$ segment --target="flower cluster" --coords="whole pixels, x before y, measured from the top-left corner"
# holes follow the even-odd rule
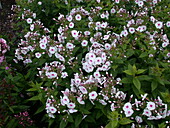
[[[42,67],[38,67],[39,73],[37,75],[44,79],[48,79],[53,82],[56,90],[61,89],[60,86],[63,87],[56,99],[53,95],[49,96],[46,102],[46,111],[50,117],[54,118],[56,113],[60,114],[65,113],[71,114],[81,112],[80,108],[88,102],[94,105],[101,104],[104,106],[110,106],[110,111],[120,111],[124,116],[136,120],[137,124],[141,124],[146,117],[149,120],[156,120],[163,119],[170,115],[167,104],[163,103],[159,96],[156,100],[152,98],[150,100],[143,94],[141,100],[134,98],[132,94],[127,102],[129,93],[123,91],[127,86],[120,82],[124,75],[120,74],[124,69],[118,70],[118,66],[115,58],[119,58],[121,60],[127,60],[133,55],[128,55],[134,50],[138,51],[137,55],[141,58],[145,57],[144,63],[149,62],[153,59],[160,60],[167,64],[170,62],[169,42],[167,29],[170,27],[170,23],[169,19],[165,19],[154,16],[156,11],[151,11],[157,4],[161,0],[156,0],[152,1],[148,0],[135,0],[131,6],[135,8],[131,12],[126,8],[126,3],[131,4],[130,0],[124,1],[117,0],[109,2],[113,5],[108,7],[107,3],[103,3],[97,0],[96,7],[84,8],[86,7],[77,7],[70,10],[67,15],[59,14],[58,18],[53,18],[53,19],[59,27],[57,33],[53,35],[54,39],[51,38],[48,28],[45,28],[39,20],[36,20],[36,14],[27,10],[23,13],[22,18],[29,27],[29,30],[19,44],[15,54],[17,59],[25,64],[40,60],[46,57],[50,59]],[[130,63],[137,62],[134,58]],[[113,72],[120,72],[113,76]],[[103,4],[107,6],[107,11],[103,5]],[[66,77],[68,81],[63,81]],[[144,55],[142,52],[148,53]],[[139,10],[135,10],[137,7]]]
[[[2,63],[5,59],[5,54],[7,51],[8,49],[9,51],[9,46],[7,44],[5,39],[1,38],[0,39],[0,63]]]
[[[19,123],[22,127],[26,127],[34,125],[33,124],[33,120],[29,117],[29,113],[26,111],[24,112],[20,112],[19,114],[15,114],[14,116],[19,122]]]

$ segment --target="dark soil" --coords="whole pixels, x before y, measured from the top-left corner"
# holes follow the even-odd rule
[[[2,8],[0,8],[0,36],[3,36],[1,35],[11,38],[13,37],[13,34],[10,19],[11,21],[10,16],[13,12],[11,9],[12,5],[16,4],[15,3],[15,0],[0,0],[0,2],[2,6]]]

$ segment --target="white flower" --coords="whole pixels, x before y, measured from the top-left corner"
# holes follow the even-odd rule
[[[82,46],[87,46],[88,45],[88,41],[87,40],[83,40],[81,43]]]
[[[156,106],[154,102],[147,102],[147,109],[150,110],[154,110]]]
[[[141,93],[142,101],[145,100],[148,94],[147,93],[143,95]]]
[[[78,97],[77,100],[80,104],[85,104],[85,103],[82,99],[82,97]]]
[[[100,73],[101,72],[95,71],[97,72],[93,72],[95,73],[93,74],[95,78],[99,78],[101,76]]]
[[[115,111],[115,107],[113,102],[111,105],[111,111]]]
[[[92,65],[89,65],[87,68],[86,72],[90,73],[91,72],[95,69],[94,68]]]
[[[149,116],[148,117],[152,115],[151,111],[147,109],[144,109],[143,115]]]
[[[129,31],[126,30],[122,31],[120,35],[125,36],[125,38],[128,34],[128,32]]]
[[[38,53],[35,53],[36,58],[40,58],[41,57],[41,53],[37,52]]]
[[[66,46],[66,48],[71,49],[75,48],[73,47],[75,46],[71,43],[67,43]]]
[[[75,103],[71,103],[73,102],[69,103],[68,102],[67,107],[72,109],[75,108]]]
[[[34,29],[34,24],[31,24],[30,26],[30,30],[33,31]]]
[[[128,102],[124,104],[123,109],[125,111],[130,110],[128,109],[132,109],[132,104],[129,102]]]
[[[72,17],[70,14],[66,19],[70,22],[71,22],[73,18]]]
[[[115,0],[115,3],[119,3],[121,1],[119,0]]]
[[[163,22],[159,21],[155,23],[156,28],[161,29],[163,26]]]
[[[86,88],[83,86],[79,86],[79,90],[84,94],[87,94],[88,93]]]
[[[90,35],[92,33],[90,31],[86,31],[85,30],[84,35]]]
[[[157,20],[152,16],[151,15],[150,19],[153,23],[154,22]]]
[[[100,65],[102,62],[102,58],[100,57],[96,57],[95,62],[94,61],[95,65]]]
[[[89,93],[89,99],[94,99],[92,100],[96,99],[97,95],[96,91],[93,91]]]
[[[100,99],[99,102],[103,105],[107,105],[107,102],[103,101],[105,100]]]
[[[70,28],[73,28],[74,27],[74,23],[72,22],[70,22],[69,25]]]
[[[106,15],[104,13],[99,16],[102,18],[102,19],[106,17]]]
[[[80,14],[77,14],[75,17],[76,20],[79,21],[80,21],[82,17],[81,16]]]
[[[113,7],[110,11],[111,13],[115,13],[116,11]]]
[[[61,100],[61,102],[63,105],[68,104],[70,100],[69,100],[67,96],[64,96]]]
[[[103,22],[101,25],[102,28],[106,28],[108,24],[107,22]]]
[[[50,53],[53,54],[56,52],[56,48],[54,47],[50,47],[49,50]]]
[[[131,28],[130,26],[129,31],[132,35],[135,31],[136,30],[132,27]]]
[[[71,33],[74,38],[78,37],[78,31],[74,30],[72,30]]]
[[[167,21],[166,26],[169,27],[170,27],[170,21]]]
[[[139,1],[138,4],[139,7],[142,7],[144,5],[143,1]]]
[[[74,113],[78,111],[79,110],[73,109],[69,109],[69,113]]]
[[[101,23],[100,22],[96,22],[96,27],[101,27]]]
[[[135,112],[131,109],[129,109],[125,111],[126,118],[127,117],[129,117]]]
[[[46,49],[46,44],[44,43],[40,43],[40,48],[42,49]]]
[[[40,1],[39,0],[38,5],[42,5],[42,2]]]
[[[108,43],[105,44],[105,49],[108,50],[112,49],[111,48],[111,45]]]
[[[142,123],[143,121],[141,117],[140,116],[136,116],[135,119],[137,123]]]
[[[55,72],[50,72],[50,78],[56,78],[57,77],[57,73]]]
[[[30,18],[28,18],[27,21],[28,24],[31,24],[33,20]]]
[[[50,113],[56,113],[57,109],[56,108],[51,106],[51,107],[48,108]]]
[[[61,78],[65,78],[69,75],[68,74],[67,72],[62,72]]]

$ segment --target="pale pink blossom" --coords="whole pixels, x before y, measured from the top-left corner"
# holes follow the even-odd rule
[[[93,99],[92,100],[96,99],[96,98],[98,95],[96,91],[93,91],[89,93],[89,99]]]
[[[156,107],[155,103],[153,102],[147,102],[147,109],[150,110],[154,110]]]

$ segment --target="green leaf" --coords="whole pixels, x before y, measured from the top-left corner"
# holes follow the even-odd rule
[[[132,83],[132,82],[131,78],[128,78],[126,77],[122,79],[121,82],[122,83]]]
[[[124,70],[126,71],[122,71],[129,75],[133,75],[133,72],[129,70]]]
[[[138,69],[136,74],[140,74],[146,71],[146,69]]]
[[[113,120],[109,122],[105,127],[106,128],[117,128],[118,122],[118,120]]]
[[[35,115],[43,111],[44,110],[46,109],[44,108],[46,107],[42,106],[39,108],[38,109],[35,113],[34,115]]]
[[[76,116],[75,121],[75,127],[78,127],[80,124],[82,120],[82,115],[78,114],[80,115]]]
[[[152,81],[151,86],[152,91],[153,91],[158,87],[158,83],[156,81]]]
[[[132,123],[133,121],[127,118],[121,118],[119,122],[119,124],[124,125],[126,125]]]
[[[117,111],[111,111],[113,112],[109,113],[107,117],[111,120],[118,120],[118,117],[119,115]]]
[[[133,79],[133,83],[138,90],[142,89],[141,88],[141,84],[139,80],[135,77]]]
[[[74,122],[72,115],[69,114],[67,120],[69,122]]]
[[[147,54],[149,53],[145,52],[143,53],[138,57],[140,58],[147,57],[149,55]]]
[[[25,91],[37,91],[37,89],[35,88],[31,88],[27,90]]]
[[[158,123],[158,128],[166,128],[166,125],[164,121],[163,123],[159,124]]]
[[[144,80],[148,81],[152,79],[150,76],[146,75],[140,75],[139,77],[138,75],[138,80],[143,81]]]
[[[39,96],[33,96],[33,97],[29,99],[27,99],[31,101],[38,100],[39,100]]]
[[[68,122],[64,120],[63,119],[60,123],[60,124],[59,128],[65,128],[67,126]]]
[[[86,109],[82,107],[80,108],[80,112],[82,112],[84,114],[90,114],[91,112]]]
[[[98,111],[96,115],[96,119],[98,119],[104,114],[100,111]]]
[[[96,122],[92,115],[88,115],[85,119],[86,122],[95,123],[96,123]]]

